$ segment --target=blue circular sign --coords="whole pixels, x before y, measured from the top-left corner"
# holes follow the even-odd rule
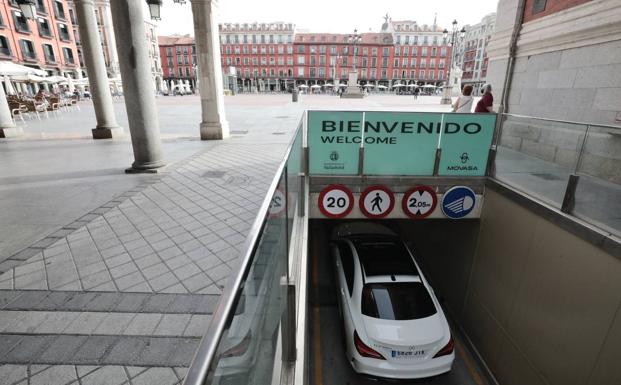
[[[463,186],[454,186],[443,195],[441,209],[445,216],[454,219],[459,219],[466,216],[474,209],[476,201],[476,196],[474,192],[471,188]]]

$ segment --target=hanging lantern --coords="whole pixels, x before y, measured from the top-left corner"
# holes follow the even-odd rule
[[[161,20],[161,9],[163,1],[161,0],[146,0],[149,7],[149,8],[151,19],[156,20]]]

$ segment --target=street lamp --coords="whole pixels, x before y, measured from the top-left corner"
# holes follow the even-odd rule
[[[453,86],[451,82],[451,75],[453,60],[452,60],[454,53],[454,45],[460,40],[464,38],[466,31],[465,26],[459,31],[457,25],[458,23],[456,19],[452,23],[452,31],[444,30],[443,32],[443,36],[446,41],[450,37],[449,43],[451,47],[451,52],[448,63],[449,69],[447,81],[443,89],[443,95],[441,100],[441,104],[451,104],[452,102],[451,98]]]
[[[20,9],[24,16],[28,19],[35,19],[36,17],[37,12],[36,7],[36,0],[17,0],[17,3]]]
[[[156,20],[161,20],[161,9],[163,2],[162,0],[146,0],[147,4],[148,4],[150,13],[151,19]]]
[[[356,54],[356,44],[360,42],[362,39],[362,35],[361,35],[357,33],[357,29],[355,29],[353,34],[349,35],[348,41],[352,44],[353,65],[353,70],[356,71],[356,63],[357,59]]]

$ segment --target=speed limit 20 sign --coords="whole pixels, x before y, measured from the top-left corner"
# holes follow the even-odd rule
[[[329,218],[333,218],[333,219],[346,217],[352,210],[354,205],[354,197],[350,190],[345,186],[337,184],[327,186],[321,192],[318,199],[318,205],[320,210],[323,215]]]
[[[432,213],[436,207],[437,203],[437,196],[434,190],[428,186],[418,186],[409,190],[404,194],[402,202],[402,208],[405,214],[414,219],[421,219],[426,217]]]

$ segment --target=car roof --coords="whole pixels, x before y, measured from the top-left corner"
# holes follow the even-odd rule
[[[362,236],[347,237],[354,246],[358,256],[365,277],[382,276],[420,276],[418,270],[411,256],[403,242],[398,237],[382,235],[366,235]]]

